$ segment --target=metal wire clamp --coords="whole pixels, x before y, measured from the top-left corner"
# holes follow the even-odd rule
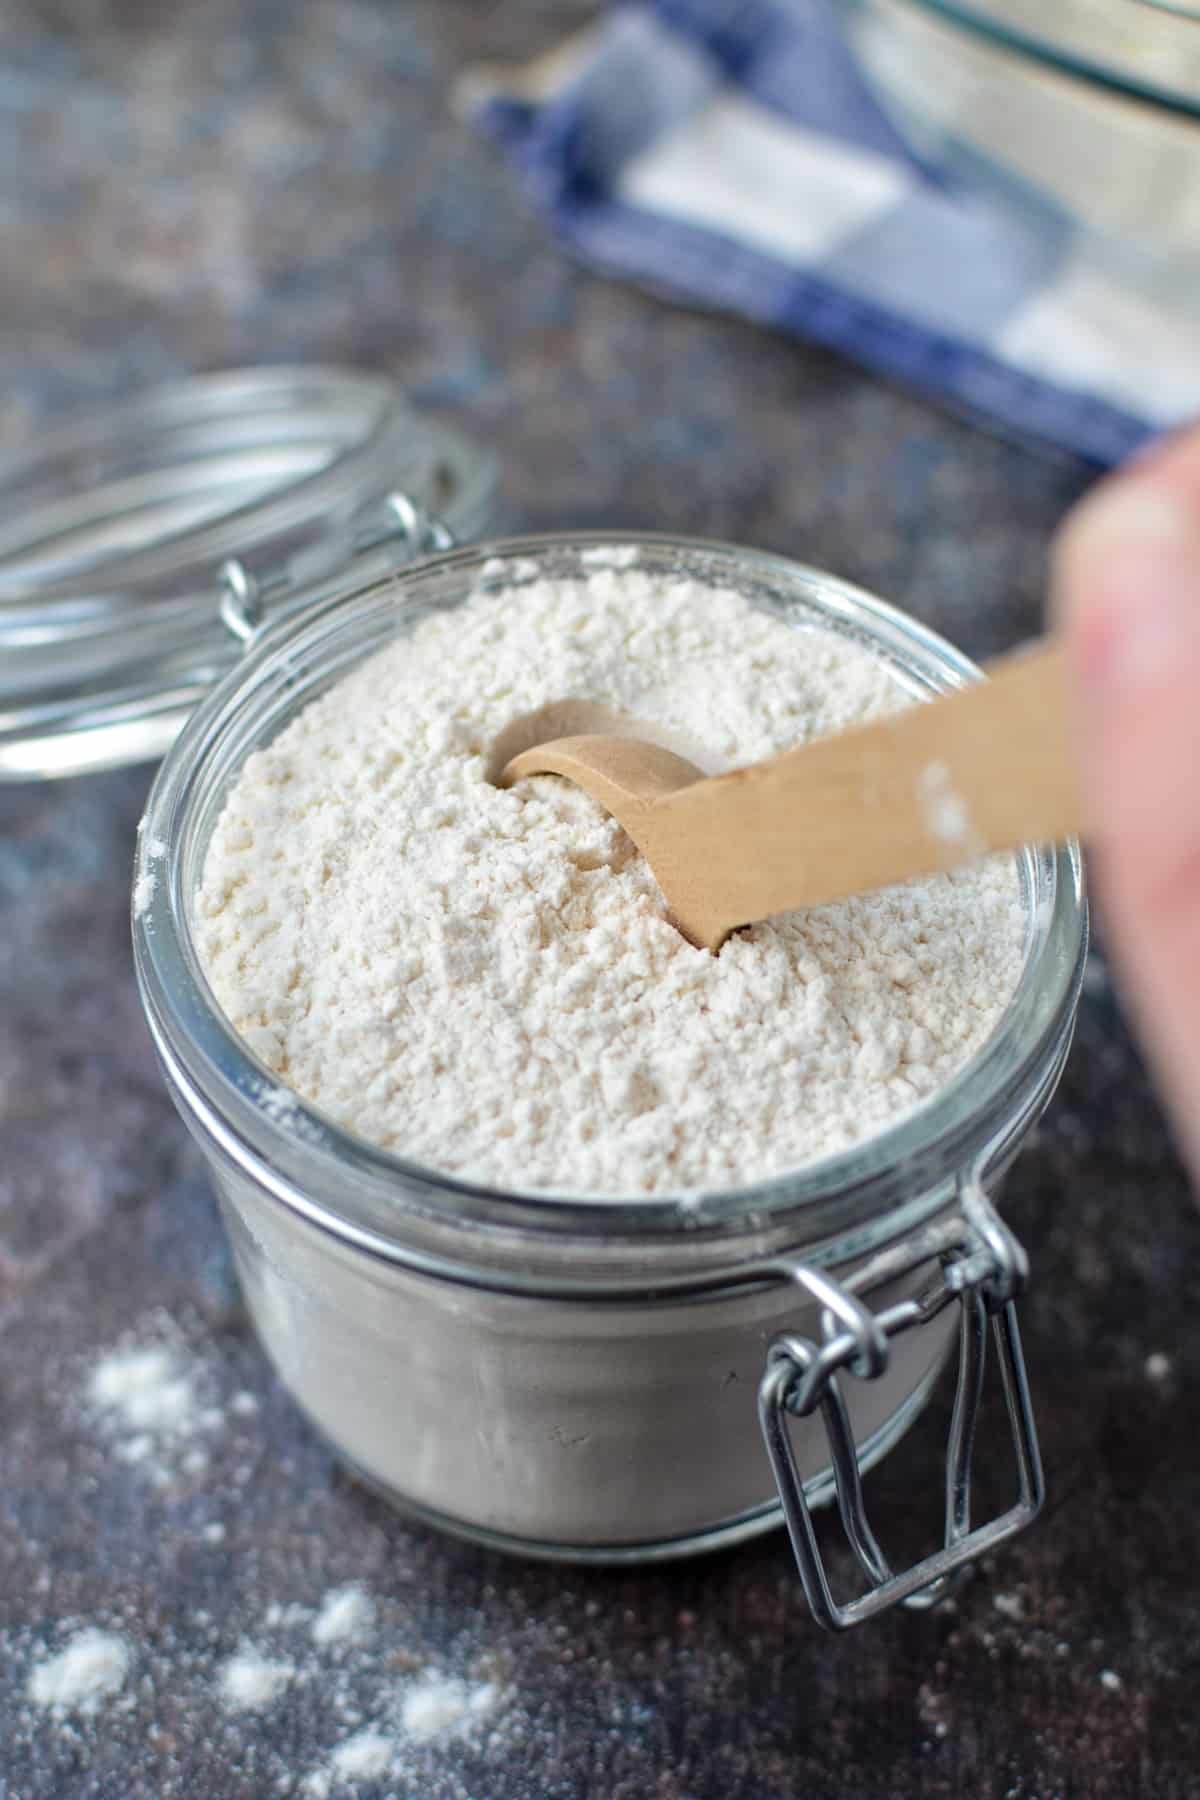
[[[959,1241],[942,1251],[939,1276],[926,1292],[875,1313],[845,1287],[805,1265],[795,1266],[792,1277],[821,1307],[821,1342],[787,1333],[772,1342],[759,1391],[759,1418],[807,1601],[816,1621],[828,1630],[848,1630],[899,1603],[923,1609],[943,1599],[975,1560],[1024,1528],[1036,1517],[1044,1498],[1043,1475],[1014,1303],[1028,1270],[1025,1253],[976,1185],[963,1192]],[[867,1518],[854,1437],[841,1387],[842,1377],[874,1380],[887,1368],[892,1340],[956,1303],[959,1307],[958,1378],[946,1456],[944,1546],[898,1575],[892,1571]],[[787,1422],[819,1411],[827,1434],[841,1524],[869,1588],[861,1596],[842,1605],[833,1598]],[[970,1528],[972,1456],[986,1364],[989,1318],[1004,1391],[1018,1477],[1017,1502],[999,1517]]]
[[[323,547],[322,557],[344,585],[348,569],[372,552],[384,550],[401,565],[456,546],[455,536],[443,520],[427,512],[405,492],[395,490],[352,525],[342,541]],[[227,629],[247,648],[267,623],[273,623],[315,602],[329,585],[327,569],[316,582],[282,560],[256,574],[240,558],[226,558],[217,571],[221,618]]]

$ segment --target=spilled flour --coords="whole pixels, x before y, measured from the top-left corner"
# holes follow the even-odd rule
[[[120,1600],[103,1620],[65,1620],[59,1640],[17,1642],[0,1632],[22,1702],[6,1720],[7,1746],[57,1742],[86,1759],[88,1745],[130,1735],[152,1755],[164,1736],[157,1721],[179,1713],[203,1722],[215,1752],[235,1766],[254,1764],[262,1795],[352,1797],[367,1783],[385,1780],[396,1793],[435,1793],[447,1767],[495,1748],[525,1728],[515,1707],[507,1659],[483,1647],[470,1631],[459,1632],[449,1664],[427,1652],[403,1579],[394,1592],[372,1593],[362,1579],[298,1589],[306,1598],[270,1599],[256,1585],[254,1564],[238,1558],[223,1566],[233,1574],[213,1589],[227,1600],[223,1619],[195,1607],[153,1624]],[[202,1415],[201,1394],[219,1392],[211,1369],[193,1345],[190,1363],[183,1356],[184,1328],[157,1310],[141,1323],[144,1336],[94,1358],[84,1381],[80,1421],[94,1422],[98,1399],[118,1418],[132,1405],[128,1427],[173,1427]],[[236,1440],[240,1421],[258,1410],[252,1394],[235,1389],[215,1411],[227,1440]],[[200,1535],[210,1554],[223,1558],[224,1530],[214,1536],[207,1527]],[[123,1792],[152,1792],[132,1778]],[[149,1503],[173,1508],[170,1492]]]
[[[404,1695],[401,1712],[402,1725],[409,1736],[418,1741],[428,1741],[436,1737],[459,1732],[469,1727],[472,1721],[486,1716],[496,1707],[497,1691],[492,1683],[472,1684],[438,1675],[427,1675]]]
[[[173,1348],[157,1345],[121,1347],[107,1354],[95,1365],[88,1388],[93,1405],[117,1415],[130,1429],[174,1436],[191,1430],[196,1410],[191,1383]]]
[[[406,1746],[422,1746],[474,1736],[500,1705],[501,1693],[493,1682],[474,1683],[429,1671],[402,1695],[395,1726],[389,1730],[381,1724],[368,1725],[335,1747],[324,1764],[308,1773],[300,1791],[313,1800],[324,1800],[340,1788],[360,1780],[375,1780],[403,1773]]]
[[[485,1752],[525,1729],[513,1713],[511,1692],[496,1678],[453,1673],[404,1648],[394,1620],[381,1641],[375,1631],[377,1603],[360,1583],[331,1589],[314,1605],[273,1603],[233,1654],[212,1662],[193,1653],[177,1656],[94,1624],[76,1630],[59,1649],[38,1651],[24,1682],[30,1717],[78,1746],[81,1728],[103,1732],[147,1702],[155,1715],[165,1694],[203,1718],[234,1761],[258,1756],[261,1741],[297,1692],[308,1717],[322,1716],[330,1733],[328,1749],[292,1762],[273,1753],[259,1792],[317,1800],[360,1792],[360,1784],[385,1780],[404,1794],[443,1791],[438,1782],[449,1758]]]
[[[198,1361],[179,1327],[165,1314],[151,1316],[142,1335],[99,1353],[86,1374],[85,1410],[111,1444],[112,1454],[120,1461],[136,1466],[146,1479],[161,1486],[180,1476],[197,1476],[208,1464],[206,1441],[224,1423],[221,1409],[213,1404]]]
[[[1014,986],[1022,961],[1025,919],[1012,858],[759,924],[730,940],[716,957],[690,946],[671,925],[650,870],[617,823],[583,792],[552,776],[500,790],[490,780],[495,740],[518,720],[564,698],[599,702],[645,721],[708,770],[726,768],[897,709],[906,699],[890,672],[856,641],[788,625],[728,591],[596,560],[581,579],[536,579],[516,591],[481,591],[462,609],[431,617],[319,698],[244,766],[211,840],[198,902],[199,945],[217,998],[254,1053],[283,1081],[352,1131],[419,1162],[485,1182],[595,1194],[690,1193],[732,1187],[834,1153],[872,1134],[931,1095],[985,1042]]]
[[[311,1635],[313,1642],[322,1647],[360,1640],[369,1633],[374,1619],[374,1607],[368,1595],[358,1585],[349,1585],[328,1594],[312,1624]]]
[[[36,1705],[57,1714],[76,1713],[91,1715],[123,1687],[133,1660],[129,1645],[121,1635],[89,1626],[77,1632],[60,1651],[34,1664],[28,1683],[29,1696]]]
[[[290,1684],[297,1672],[290,1661],[268,1658],[251,1645],[244,1645],[220,1668],[218,1681],[222,1705],[229,1712],[259,1711],[273,1704]]]

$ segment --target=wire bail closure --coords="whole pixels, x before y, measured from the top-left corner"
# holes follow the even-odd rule
[[[1032,1523],[1044,1500],[1044,1481],[1015,1308],[1029,1266],[1023,1248],[994,1211],[977,1181],[963,1188],[957,1241],[942,1250],[939,1277],[925,1293],[874,1313],[846,1288],[803,1264],[792,1267],[792,1279],[821,1306],[821,1342],[786,1333],[772,1341],[759,1390],[759,1418],[805,1594],[815,1621],[829,1630],[845,1631],[899,1604],[921,1610],[942,1601],[967,1575],[972,1562]],[[947,1448],[943,1547],[900,1574],[893,1572],[867,1518],[855,1442],[841,1386],[843,1375],[872,1381],[887,1368],[893,1339],[928,1321],[953,1303],[959,1305],[958,1378]],[[815,1535],[810,1508],[792,1444],[788,1417],[806,1417],[819,1411],[827,1434],[841,1524],[869,1588],[845,1605],[835,1602]],[[1007,1512],[972,1529],[970,1523],[971,1468],[986,1363],[989,1319],[1002,1380],[1018,1475],[1018,1500]],[[906,1263],[909,1269],[925,1258],[918,1252]]]
[[[287,564],[277,564],[256,575],[239,557],[224,560],[217,570],[221,622],[247,649],[267,623],[292,612],[314,599],[309,584],[297,582]],[[405,564],[456,546],[456,536],[442,519],[426,511],[409,494],[396,489],[349,533],[342,563],[385,547],[401,552],[399,560]],[[282,607],[270,610],[269,603],[285,595],[290,597]]]

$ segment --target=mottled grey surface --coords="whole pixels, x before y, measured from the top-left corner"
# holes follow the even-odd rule
[[[656,1572],[582,1573],[508,1561],[404,1525],[336,1468],[273,1380],[243,1321],[205,1177],[160,1085],[138,1009],[128,951],[127,875],[148,773],[0,790],[0,1787],[3,1799],[236,1800],[291,1791],[356,1724],[386,1719],[391,1694],[423,1666],[501,1682],[502,1708],[475,1738],[405,1749],[392,1778],[333,1790],[443,1800],[832,1800],[832,1796],[1120,1800],[1200,1795],[1198,1514],[1200,1226],[1097,957],[1063,1091],[1011,1183],[1011,1214],[1036,1264],[1024,1318],[1052,1497],[1044,1520],[939,1616],[896,1619],[837,1643],[807,1625],[783,1540]],[[735,324],[674,310],[571,269],[522,209],[494,154],[453,122],[448,89],[465,62],[552,40],[581,6],[366,3],[46,3],[0,20],[0,431],[14,445],[31,420],[175,371],[267,358],[319,357],[383,367],[503,452],[509,512],[528,525],[639,523],[732,536],[809,557],[884,592],[982,655],[1037,625],[1050,526],[1083,482],[1083,470],[986,438],[828,357]],[[177,1342],[212,1419],[156,1471],[84,1403],[89,1361],[124,1335]],[[84,1622],[122,1631],[137,1657],[124,1693],[90,1718],[54,1720],[26,1698],[31,1667]],[[882,1534],[910,1547],[937,1527],[934,1459],[944,1406],[874,1478]],[[353,1579],[375,1596],[378,1626],[369,1645],[317,1654],[299,1613],[266,1622],[271,1604],[312,1609],[332,1586]],[[230,1716],[217,1704],[215,1670],[242,1640],[299,1664],[299,1677],[267,1711]]]

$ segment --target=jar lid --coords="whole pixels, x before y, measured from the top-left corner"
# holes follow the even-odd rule
[[[0,779],[25,779],[77,773],[158,758],[198,702],[238,659],[242,644],[229,616],[223,568],[231,563],[241,588],[317,599],[411,559],[422,547],[412,521],[426,514],[444,523],[447,536],[467,541],[486,529],[495,499],[493,458],[451,428],[412,411],[395,383],[383,376],[335,368],[281,366],[205,375],[173,382],[35,436],[20,455],[0,462]]]

